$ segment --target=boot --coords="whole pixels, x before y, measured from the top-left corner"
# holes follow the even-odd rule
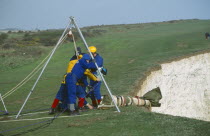
[[[84,112],[89,111],[84,107],[80,107],[79,110],[79,112]]]
[[[55,108],[50,108],[50,110],[48,114],[50,115],[55,114]]]
[[[70,111],[69,115],[72,116],[80,115],[79,111],[73,110],[75,111]]]
[[[93,101],[92,99],[92,103],[93,109],[97,109],[97,107],[98,105],[96,100],[94,99]]]

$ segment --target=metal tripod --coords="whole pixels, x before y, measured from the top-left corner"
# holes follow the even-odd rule
[[[74,25],[77,30],[89,53],[94,62],[101,77],[101,78],[103,81],[111,97],[118,112],[120,112],[120,111],[117,105],[109,88],[100,70],[99,69],[99,68],[92,54],[89,49],[87,44],[80,29],[77,25],[75,21],[74,17],[70,17],[70,22],[65,29],[61,36],[56,45],[52,51],[52,52],[41,71],[39,75],[32,88],[24,102],[17,115],[16,114],[16,119],[17,119],[22,111],[28,100],[31,94],[33,93],[34,89],[36,86],[48,64],[56,50],[59,45],[60,45],[67,35],[67,30],[68,30],[70,25]]]

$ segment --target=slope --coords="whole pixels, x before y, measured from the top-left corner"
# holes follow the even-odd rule
[[[86,38],[88,44],[97,46],[99,52],[104,58],[105,62],[105,66],[108,70],[108,75],[106,78],[108,84],[114,94],[128,94],[132,91],[136,91],[135,84],[144,76],[148,69],[157,66],[160,62],[183,55],[187,55],[202,50],[209,49],[210,45],[209,40],[205,40],[204,33],[210,29],[210,20],[182,20],[180,21],[155,23],[122,25],[101,26],[93,27],[94,30],[103,30],[107,32],[97,37],[91,38]],[[53,124],[43,129],[38,129],[28,130],[27,128],[9,133],[10,134],[22,133],[28,135],[33,135],[37,134],[42,135],[65,135],[70,134],[75,135],[79,134],[96,135],[154,135],[192,135],[196,134],[207,135],[209,134],[209,122],[201,121],[179,117],[174,117],[153,113],[143,111],[143,109],[134,107],[129,107],[125,108],[122,108],[122,114],[113,114],[113,109],[106,111],[92,111],[87,114],[93,114],[89,116],[55,120]],[[59,87],[60,82],[65,71],[67,62],[73,53],[73,46],[69,44],[65,44],[61,47],[60,47],[52,59],[44,74],[34,92],[26,105],[25,110],[32,109],[49,108],[50,105]],[[40,62],[41,58],[40,60],[14,69],[4,71],[0,73],[1,93],[4,94],[21,80]],[[34,78],[15,93],[5,99],[5,102],[9,111],[18,111],[31,87],[36,78]],[[0,128],[1,131],[10,128],[29,124],[34,122],[16,122],[12,123],[0,123],[1,127]],[[106,89],[102,86],[102,93],[107,94]],[[78,46],[83,46],[82,41],[78,41]],[[30,117],[39,117],[46,116],[48,115],[38,115]],[[95,116],[95,112],[101,113]]]

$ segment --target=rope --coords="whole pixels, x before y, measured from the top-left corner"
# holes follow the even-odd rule
[[[53,52],[54,54],[55,49],[53,49],[48,55],[29,75],[17,85],[5,94],[2,96],[5,98],[12,94],[13,93],[18,89],[32,78],[42,67],[46,67],[44,66],[48,64],[43,65],[42,65],[47,58],[48,58],[48,61],[49,59],[48,56],[49,58],[49,54],[51,58],[52,54]],[[64,112],[65,112],[66,109],[65,108],[62,112],[56,115],[52,118],[48,120],[43,121],[36,123],[35,123],[28,125],[24,126],[11,129],[2,131],[0,133],[3,133],[16,130],[19,129],[24,128],[35,125],[40,124],[47,122],[50,122],[47,124],[50,124]],[[61,42],[62,44],[65,38],[66,40],[66,36],[67,34],[60,39],[59,40],[60,44],[59,42],[59,47],[61,44]],[[74,39],[74,35],[73,38],[75,48],[76,48],[76,44]],[[78,52],[77,53],[78,55]]]
[[[72,36],[73,44],[74,42],[75,54],[77,56],[79,56],[78,49],[77,51],[77,46],[75,41],[74,34],[73,35],[72,31],[73,23],[72,26],[70,28],[69,34],[68,32],[69,37]]]
[[[63,113],[68,109],[66,107],[62,112],[56,115],[52,118],[51,123]]]
[[[43,66],[42,66],[40,67],[39,67],[37,71],[33,72],[32,71],[33,74],[32,75],[28,77],[23,80],[25,82],[20,81],[23,83],[20,83],[14,88],[5,94],[3,95],[2,99],[4,99],[11,95],[12,94],[26,83],[40,70]],[[30,73],[30,74],[31,74],[31,73]]]
[[[44,65],[43,64],[50,55],[51,54],[53,50],[41,61],[41,63],[27,76],[19,83],[13,88],[2,96],[2,99],[4,99],[9,96],[13,93],[18,89],[21,87],[31,79],[41,68],[43,68]],[[62,43],[63,43],[67,36],[67,34],[61,39],[62,41],[59,46],[59,48]]]
[[[42,111],[49,110],[49,108],[46,108],[42,109],[33,109],[27,110],[22,113],[26,114],[30,114],[30,112]],[[15,111],[11,112],[7,112],[11,115],[16,115],[18,111],[13,112]],[[0,114],[1,115],[6,115],[4,114]],[[5,110],[4,112],[6,113]],[[3,112],[3,111],[2,110],[2,112]]]
[[[140,99],[139,101],[139,96],[135,96],[136,99],[137,97],[138,103],[137,107],[138,105],[139,107],[140,101],[139,103]]]
[[[36,73],[40,68],[40,67],[49,56],[50,55],[52,51],[42,60],[42,61],[29,75],[25,77],[26,78],[22,80],[22,81],[9,91],[3,95],[4,98],[3,99],[8,96],[6,95],[12,91],[14,92],[16,88],[16,91],[18,89],[28,81],[28,80],[26,79],[30,78],[29,79],[34,76],[34,71]],[[27,80],[26,82],[23,81]]]
[[[19,116],[24,116],[37,114],[48,113],[48,111],[43,111],[45,112],[34,112],[30,113],[22,114]],[[11,116],[7,116],[10,117],[15,117],[17,115],[13,115]]]
[[[1,113],[0,116],[2,116],[6,114],[8,112],[4,111],[2,115]]]
[[[38,109],[32,109],[26,110],[22,113],[27,113],[33,111],[38,111],[49,110],[49,108],[46,108],[42,109],[44,108],[40,109],[36,108]],[[5,113],[9,113],[11,115],[17,114],[19,112],[17,111],[9,111],[11,112],[1,111],[0,109],[0,112],[4,112],[4,114],[0,114],[0,116],[3,115],[5,115]],[[54,95],[55,95],[53,92],[52,94],[45,96],[37,98],[37,99],[41,98],[45,97],[43,98],[48,97]]]
[[[33,93],[34,89],[36,86],[41,77],[45,70],[53,55],[58,47],[63,41],[60,40],[65,39],[65,35],[66,37],[65,33],[69,25],[69,23],[66,28],[59,39],[59,40],[56,45],[53,49],[53,50],[46,62],[43,67],[39,75],[38,76],[38,77],[34,83],[32,88],[31,89],[31,90],[27,96],[17,115],[16,117],[17,119],[23,109],[32,93]]]
[[[23,128],[25,128],[39,124],[46,123],[46,125],[51,125],[49,124],[53,123],[54,120],[59,117],[60,115],[59,119],[60,118],[65,118],[74,117],[78,117],[92,115],[94,114],[86,114],[74,116],[65,116],[60,116],[62,114],[62,113],[67,109],[63,110],[64,111],[58,114],[52,118],[53,117],[45,117],[41,118],[29,119],[22,119],[14,120],[4,121],[0,121],[2,123],[14,122],[23,121],[32,121],[36,120],[49,119],[47,120],[31,124],[24,126],[14,128],[2,131],[0,131],[0,134],[7,132],[13,131],[16,130]],[[94,115],[99,115],[102,113],[95,113]],[[116,112],[115,110],[114,112]]]
[[[37,120],[48,119],[52,120],[54,117],[53,118],[51,117],[44,117],[40,118],[28,119],[22,119],[14,120],[0,121],[0,123],[4,123],[15,122],[28,121],[33,121]],[[91,115],[93,114],[81,114],[83,115],[69,116],[59,116],[59,118],[64,118],[75,117],[79,117]],[[97,115],[102,114],[100,113],[94,113]]]
[[[45,57],[45,58],[31,73],[22,81],[14,88],[5,94],[4,97],[5,98],[12,94],[13,93],[28,81],[44,66],[42,65],[47,58],[48,58],[51,53],[50,54],[49,53],[47,57]],[[60,45],[62,44],[67,37],[67,33],[61,40]],[[41,111],[39,110],[26,110],[29,111]],[[12,113],[17,113],[15,112],[9,112]],[[0,114],[1,115],[6,115],[4,114]],[[46,110],[45,108],[44,110]]]
[[[49,125],[52,123],[53,123],[53,121],[57,118],[64,112],[65,112],[66,109],[65,108],[62,112],[56,115],[52,118],[53,117],[47,117],[50,118],[50,119],[43,121],[31,124],[23,126],[10,129],[6,130],[0,132],[0,134],[3,133],[12,131],[20,129],[25,128],[39,124],[46,123]],[[29,120],[33,120],[35,119],[24,119],[20,120],[16,120],[4,121],[0,121],[1,122],[7,122],[22,121]],[[37,118],[36,120],[43,119],[47,118],[46,117],[44,118]]]
[[[19,129],[28,127],[33,126],[39,124],[40,124],[51,121],[51,119],[43,121],[36,123],[35,123],[28,125],[14,128],[2,131],[0,133],[10,132],[11,131],[18,130]],[[1,122],[3,122],[2,120]]]

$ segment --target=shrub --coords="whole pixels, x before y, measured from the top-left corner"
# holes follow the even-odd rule
[[[24,36],[23,40],[25,41],[29,41],[33,40],[33,36],[29,34],[31,33],[27,32],[24,34]]]
[[[8,38],[8,34],[4,33],[3,32],[0,36],[0,44],[3,44],[6,39]]]

